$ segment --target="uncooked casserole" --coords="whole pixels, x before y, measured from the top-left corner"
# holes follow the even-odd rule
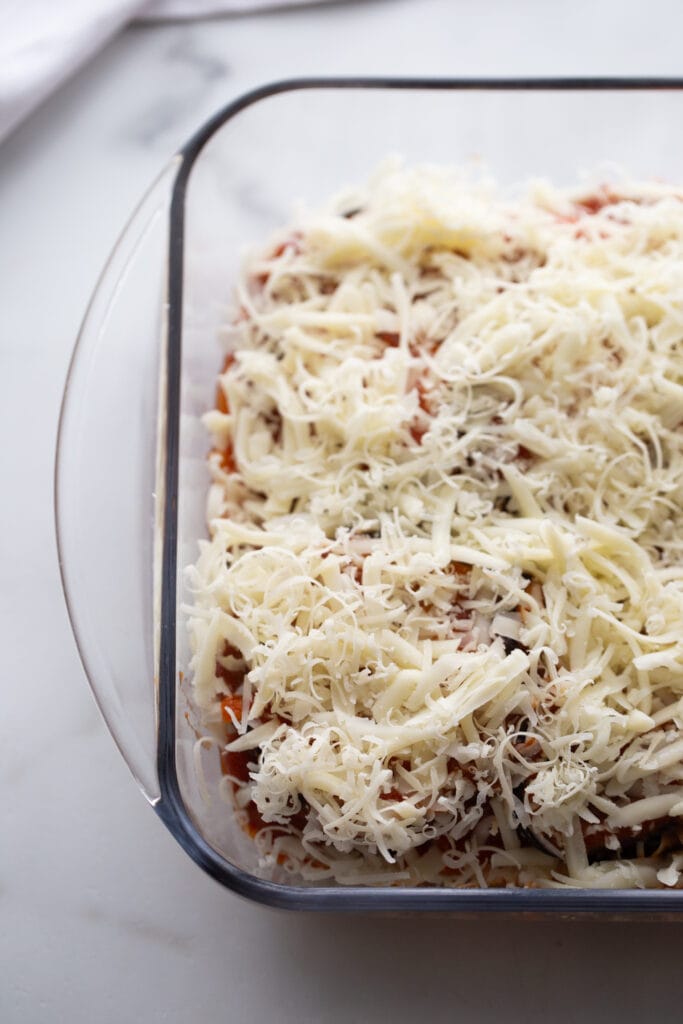
[[[683,884],[683,390],[683,192],[665,184],[628,180],[561,190],[539,180],[506,195],[482,173],[389,162],[365,185],[345,191],[320,210],[303,212],[245,265],[227,332],[215,408],[204,417],[212,438],[207,538],[188,577],[193,599],[187,613],[193,649],[191,690],[205,730],[220,751],[224,789],[256,842],[262,866],[323,883],[458,886],[674,887]]]

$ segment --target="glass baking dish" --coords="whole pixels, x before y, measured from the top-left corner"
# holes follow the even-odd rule
[[[195,560],[197,539],[205,535],[206,455],[209,444],[199,416],[212,405],[222,356],[218,338],[245,247],[259,244],[289,219],[295,200],[315,205],[346,184],[362,181],[387,154],[401,154],[407,161],[458,164],[481,160],[503,185],[538,176],[569,185],[584,173],[624,166],[634,176],[683,181],[683,152],[676,129],[683,115],[683,80],[546,80],[480,81],[333,79],[275,83],[244,96],[217,113],[170,162],[136,211],[104,270],[84,322],[67,379],[57,451],[56,504],[60,563],[67,603],[80,653],[100,708],[141,789],[178,842],[213,877],[236,892],[269,905],[295,909],[537,913],[541,912],[678,915],[683,908],[683,891],[502,890],[294,885],[259,869],[254,846],[215,793],[220,776],[217,753],[197,747],[194,713],[187,689],[189,653],[183,616],[183,568]]]

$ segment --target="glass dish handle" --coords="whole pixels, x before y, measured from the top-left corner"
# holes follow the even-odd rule
[[[96,701],[117,744],[143,792],[153,804],[160,798],[156,764],[157,617],[155,613],[155,541],[158,536],[156,482],[158,424],[164,403],[159,401],[164,370],[163,348],[169,200],[181,159],[177,157],[153,184],[127,226],[102,273],[76,343],[66,383],[57,442],[55,500],[58,551],[64,591],[76,643]]]

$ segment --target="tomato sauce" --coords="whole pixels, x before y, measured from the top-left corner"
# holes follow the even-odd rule
[[[217,659],[215,669],[216,675],[234,695],[242,686],[246,672],[246,668],[242,665],[234,669],[225,667]],[[231,657],[236,660],[242,661],[242,653],[226,641],[220,656],[224,658]]]
[[[233,725],[233,719],[231,716],[231,711],[235,719],[241,720],[243,712],[243,700],[241,696],[226,696],[221,701],[221,706],[222,718],[225,723],[229,725]]]
[[[398,347],[400,340],[400,335],[395,332],[376,332],[375,336],[385,343],[387,346],[395,348]]]
[[[247,783],[250,779],[248,766],[253,754],[249,751],[234,751],[222,750],[220,756],[222,773],[238,780],[243,783]]]

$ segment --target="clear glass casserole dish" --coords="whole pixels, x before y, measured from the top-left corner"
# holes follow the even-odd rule
[[[183,848],[214,878],[242,895],[273,906],[299,909],[544,912],[677,915],[683,908],[683,890],[476,889],[291,885],[260,870],[254,845],[215,792],[221,774],[216,753],[196,747],[196,723],[187,683],[190,654],[183,615],[183,568],[195,561],[197,540],[205,535],[208,438],[199,418],[212,404],[222,354],[218,340],[244,249],[262,242],[288,220],[295,200],[315,205],[347,184],[362,181],[386,154],[398,153],[408,161],[457,165],[481,158],[503,186],[537,176],[567,185],[595,167],[624,166],[635,177],[683,181],[683,155],[674,128],[683,109],[683,82],[655,80],[565,81],[430,81],[369,79],[297,81],[267,86],[232,103],[203,127],[160,175],[128,225],[103,274],[84,321],[67,380],[57,452],[56,499],[58,541],[65,594],[80,653],[97,700],[112,733],[146,797]]]

